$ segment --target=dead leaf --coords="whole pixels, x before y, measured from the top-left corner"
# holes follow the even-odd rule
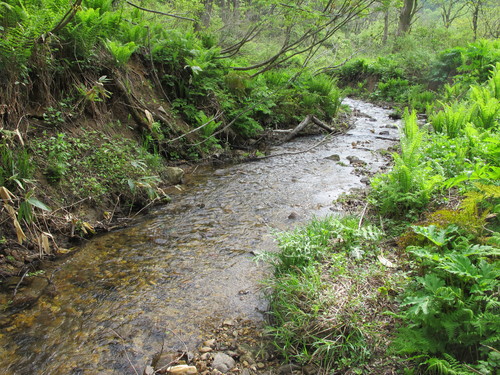
[[[9,191],[6,187],[2,186],[0,188],[0,197],[3,199],[4,203],[11,202],[15,197],[15,195]]]
[[[4,207],[5,207],[9,215],[14,219],[17,215],[17,214],[14,208],[10,205],[6,203],[4,203]]]
[[[24,146],[24,142],[21,134],[18,128],[17,130],[16,128],[15,133],[17,135],[22,146]]]
[[[51,252],[49,241],[49,237],[46,232],[42,233],[38,239],[38,243],[41,251],[41,253],[48,254],[52,253]]]
[[[377,257],[381,264],[382,264],[387,267],[394,268],[397,266],[382,255],[381,254],[377,256]]]
[[[16,232],[17,237],[19,244],[22,244],[26,238],[27,238],[20,225],[17,219],[18,218],[13,217],[13,222]]]
[[[144,111],[149,124],[149,128],[152,129],[152,126],[154,122],[154,119],[152,114],[149,110],[145,109]]]
[[[93,234],[95,233],[95,230],[93,226],[87,222],[82,222],[81,224],[81,228],[85,235],[86,234],[89,232]]]

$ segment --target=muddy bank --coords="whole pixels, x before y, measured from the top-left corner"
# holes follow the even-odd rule
[[[73,256],[46,268],[43,277],[49,277],[51,286],[29,309],[5,312],[0,320],[2,349],[0,359],[1,367],[10,373],[118,374],[130,371],[131,363],[138,369],[144,369],[163,345],[165,352],[189,349],[194,350],[213,335],[213,327],[219,327],[228,319],[250,320],[259,325],[264,321],[266,305],[259,282],[266,276],[266,269],[251,259],[256,252],[275,249],[273,232],[287,230],[316,216],[340,213],[340,208],[332,202],[347,191],[366,187],[366,177],[387,166],[386,149],[394,144],[398,132],[387,110],[347,99],[348,104],[360,110],[354,128],[343,135],[329,139],[319,136],[300,138],[272,150],[272,154],[282,155],[260,161],[221,168],[200,167],[188,177],[182,187],[167,190],[173,203],[155,210],[129,228],[94,238]],[[1,301],[7,304],[8,295]]]

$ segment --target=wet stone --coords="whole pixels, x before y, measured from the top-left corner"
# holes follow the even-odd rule
[[[340,156],[338,154],[335,154],[331,155],[325,158],[326,159],[334,161],[340,161]]]
[[[206,347],[214,347],[216,340],[214,339],[209,339],[211,340],[207,340],[203,342],[203,346]]]
[[[347,159],[349,160],[350,164],[362,165],[366,165],[366,162],[365,162],[357,157],[358,156],[348,156]]]
[[[165,171],[165,175],[167,180],[169,183],[174,185],[181,184],[183,179],[184,173],[183,169],[176,167],[167,167]]]
[[[300,369],[301,368],[297,365],[293,364],[287,364],[282,366],[277,369],[277,373],[280,375],[288,375],[294,372],[295,371]]]
[[[360,179],[360,182],[365,183],[363,184],[369,185],[370,183],[370,178],[366,177],[364,177]]]

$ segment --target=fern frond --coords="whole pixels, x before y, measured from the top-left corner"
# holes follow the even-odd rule
[[[446,353],[442,355],[446,358],[430,358],[423,363],[428,366],[428,370],[440,375],[470,375],[475,374],[466,367],[457,360],[450,355]]]

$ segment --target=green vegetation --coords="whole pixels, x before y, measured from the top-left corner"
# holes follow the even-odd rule
[[[377,357],[396,364],[389,371],[412,374],[495,374],[500,366],[499,297],[498,292],[499,270],[500,188],[499,141],[500,102],[498,94],[500,65],[498,40],[480,40],[469,44],[431,52],[422,42],[422,59],[413,66],[409,46],[386,43],[392,52],[383,56],[354,59],[332,71],[345,91],[373,100],[389,101],[399,106],[403,118],[400,149],[392,155],[394,163],[392,171],[373,177],[368,200],[371,206],[370,218],[388,231],[383,237],[394,236],[400,247],[390,250],[387,243],[376,237],[369,240],[363,237],[364,229],[357,227],[358,218],[329,219],[279,236],[280,252],[262,256],[274,266],[274,277],[268,281],[271,322],[269,329],[275,344],[286,360],[320,365],[329,373],[385,373],[386,368],[374,367]],[[359,276],[376,286],[360,298],[354,287],[346,298],[338,288],[348,279],[351,286]],[[375,289],[384,297],[380,317],[385,311],[398,329],[383,325],[368,305],[374,299]],[[380,286],[372,281],[381,272],[385,272],[388,286]],[[374,342],[391,342],[387,351],[377,352]],[[391,260],[374,258],[375,249],[383,249]],[[417,111],[428,115],[428,124],[418,123]],[[364,307],[361,311],[351,309],[354,300]],[[337,229],[350,222],[351,233]],[[418,36],[406,35],[405,41],[418,40]],[[336,303],[344,307],[335,309]]]
[[[55,137],[36,139],[34,154],[37,158],[39,168],[52,185],[57,185],[73,195],[74,201],[89,197],[98,202],[105,198],[109,199],[118,198],[128,204],[157,197],[158,193],[156,189],[160,181],[161,161],[158,156],[152,155],[129,140],[114,139],[104,136],[96,131],[84,131],[81,137],[67,137],[65,133],[60,133]],[[147,196],[141,198],[141,192]]]
[[[265,283],[269,289],[271,323],[269,333],[273,336],[276,348],[286,361],[319,364],[328,371],[360,371],[387,341],[388,328],[392,319],[384,315],[384,308],[395,301],[392,296],[404,278],[399,272],[388,272],[379,259],[385,259],[377,245],[384,232],[372,225],[359,227],[359,219],[346,217],[341,219],[331,218],[314,221],[305,227],[292,232],[279,235],[280,253],[262,253],[258,258],[271,263],[274,269],[274,277]]]
[[[394,336],[388,350],[381,355],[387,360],[400,361],[408,373],[467,374],[495,374],[500,364],[499,282],[500,278],[499,245],[500,214],[499,115],[500,103],[497,90],[500,68],[498,63],[487,81],[470,84],[467,92],[451,103],[441,102],[435,106],[428,125],[419,127],[416,111],[404,111],[400,151],[393,154],[394,164],[392,171],[374,177],[369,198],[374,222],[380,220],[386,228],[408,228],[391,230],[390,234],[399,237],[400,250],[388,250],[380,229],[371,226],[359,227],[357,218],[327,219],[279,236],[280,249],[278,253],[261,256],[274,266],[274,277],[268,282],[272,324],[269,329],[275,345],[287,361],[318,364],[332,372],[372,373],[378,345]],[[395,259],[405,264],[399,271],[395,271],[393,262],[377,257],[383,247]],[[392,317],[399,328],[395,331],[387,327],[384,312]],[[383,301],[383,307],[370,305],[374,300]],[[456,85],[463,89],[463,78],[458,76]],[[383,274],[383,286],[378,278]],[[368,282],[368,290],[361,289]]]
[[[393,156],[393,170],[373,177],[367,219],[377,223],[363,226],[354,218],[326,219],[280,237],[281,252],[262,256],[273,265],[276,277],[268,281],[275,346],[286,361],[320,364],[332,373],[375,373],[377,360],[384,357],[413,373],[471,373],[494,374],[499,365],[498,230],[500,226],[499,159],[500,77],[499,4],[489,0],[433,0],[419,5],[416,0],[389,1],[355,0],[272,0],[244,1],[192,0],[125,2],[106,0],[6,0],[0,2],[0,216],[2,228],[0,251],[16,242],[42,255],[49,254],[54,232],[85,234],[94,230],[82,212],[93,211],[94,220],[111,219],[116,210],[124,215],[161,199],[165,161],[190,162],[229,152],[233,146],[250,149],[270,130],[293,127],[309,114],[333,123],[340,112],[342,96],[352,95],[396,105],[395,114],[403,116],[401,147]],[[394,252],[382,237],[396,236],[401,247]],[[418,115],[426,115],[427,124],[418,123]],[[394,337],[389,354],[382,351]]]

